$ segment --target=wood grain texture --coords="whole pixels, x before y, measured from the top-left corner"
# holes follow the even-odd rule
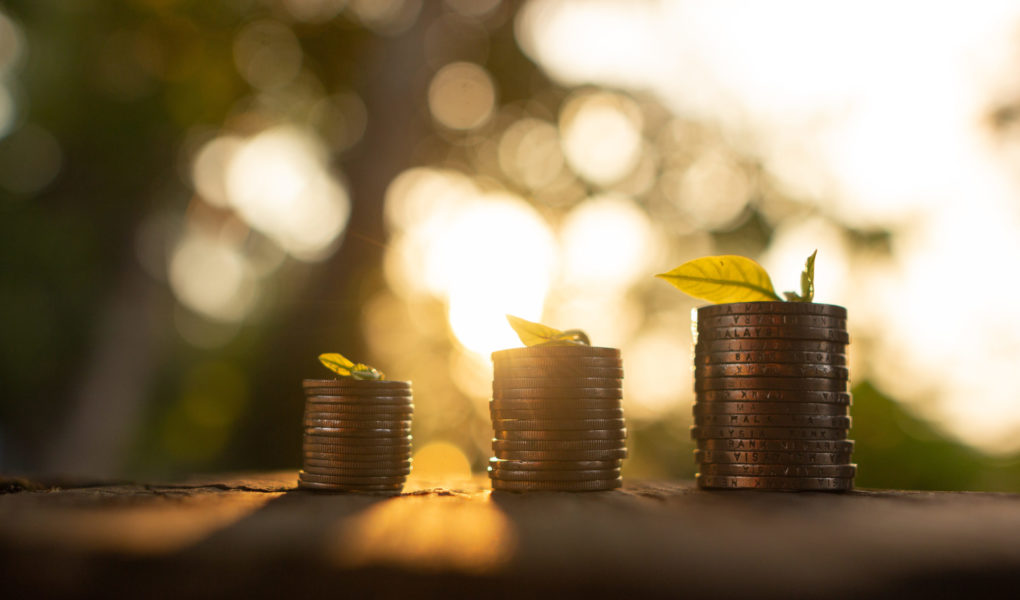
[[[623,490],[597,493],[491,493],[486,479],[436,484],[412,481],[404,495],[394,498],[297,491],[293,473],[202,478],[175,484],[54,485],[41,480],[0,486],[12,492],[0,496],[0,590],[49,596],[130,595],[150,597],[200,597],[340,594],[349,597],[507,597],[541,593],[679,597],[890,597],[921,593],[975,595],[1020,583],[1020,494],[860,491],[846,494],[701,491],[688,482],[626,482]]]

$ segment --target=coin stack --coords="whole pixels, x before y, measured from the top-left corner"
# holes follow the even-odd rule
[[[626,432],[622,407],[622,361],[618,349],[575,345],[565,346],[538,346],[497,351],[492,354],[494,365],[493,395],[490,410],[494,430],[493,449],[495,456],[490,459],[489,473],[494,490],[517,491],[594,491],[615,489],[621,486],[621,465],[627,453],[625,442]]]
[[[795,302],[753,302],[714,305],[697,309],[694,335],[695,391],[693,438],[697,443],[698,485],[703,488],[740,488],[766,490],[851,490],[857,466],[850,462],[854,442],[846,438],[850,426],[847,357],[846,350],[849,340],[846,309],[838,306]]]
[[[410,381],[360,380],[344,378],[329,380],[303,380],[303,386],[306,399],[304,416],[303,469],[299,474],[299,487],[322,490],[400,494],[411,467],[411,439],[410,430],[413,408]]]

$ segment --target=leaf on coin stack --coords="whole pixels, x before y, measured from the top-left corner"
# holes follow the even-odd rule
[[[384,374],[375,368],[362,363],[355,363],[338,353],[325,353],[319,355],[318,359],[325,367],[343,377],[349,377],[358,380],[381,380],[385,379]]]
[[[577,330],[561,331],[539,323],[533,322],[511,315],[506,315],[508,322],[525,346],[558,345],[590,345],[589,339],[583,331]]]
[[[735,255],[705,257],[689,261],[668,272],[656,275],[691,296],[718,304],[722,303],[768,301],[777,301],[781,300],[774,290],[769,275],[761,265],[748,258]]]
[[[814,293],[814,266],[817,250],[815,250],[808,258],[801,276],[801,295],[791,291],[784,292],[784,295],[788,301],[795,302],[812,302]]]

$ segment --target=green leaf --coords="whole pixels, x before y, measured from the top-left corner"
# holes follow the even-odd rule
[[[319,355],[318,359],[325,367],[342,377],[348,377],[360,380],[380,380],[385,378],[384,374],[373,367],[360,363],[356,364],[340,354],[336,353],[325,353]]]
[[[529,347],[543,345],[569,345],[573,344],[590,345],[588,337],[583,331],[574,329],[565,331],[558,330],[539,323],[533,322],[511,315],[505,315],[510,325],[524,344]]]
[[[793,292],[784,292],[789,301],[812,302],[814,294],[814,267],[817,249],[807,258],[804,270],[801,275],[801,294],[796,294]]]
[[[691,296],[715,303],[766,301],[777,301],[782,299],[775,292],[768,274],[756,261],[740,256],[732,255],[706,257],[689,261],[669,272],[655,275]]]

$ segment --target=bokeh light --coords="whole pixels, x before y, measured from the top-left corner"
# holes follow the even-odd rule
[[[481,67],[472,63],[460,62],[446,65],[436,73],[429,86],[428,101],[431,113],[438,122],[453,130],[465,130],[477,128],[489,120],[494,110],[496,98],[494,83],[488,73]]]
[[[239,321],[252,309],[255,299],[256,287],[254,278],[243,255],[230,243],[206,232],[194,230],[187,233],[179,243],[171,256],[169,268],[169,279],[173,290],[180,302],[201,315],[220,321]]]
[[[564,154],[571,167],[581,176],[596,184],[605,185],[615,182],[633,170],[640,158],[642,122],[641,112],[636,103],[623,95],[600,92],[589,94],[581,94],[571,99],[565,104],[560,116],[560,128],[562,132]]]

